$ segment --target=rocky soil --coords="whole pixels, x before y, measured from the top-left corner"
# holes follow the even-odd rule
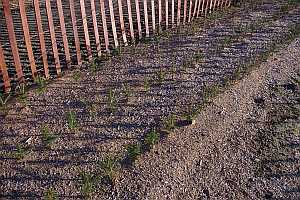
[[[126,149],[129,144],[143,143],[145,135],[151,130],[165,125],[170,116],[181,119],[194,112],[214,91],[214,86],[225,87],[232,80],[238,79],[246,71],[254,67],[259,67],[261,61],[266,59],[276,48],[285,47],[299,32],[300,16],[300,6],[281,0],[267,0],[259,2],[246,2],[242,6],[212,15],[180,29],[166,32],[151,41],[146,41],[133,48],[125,48],[119,55],[72,72],[42,88],[38,88],[18,97],[9,103],[0,116],[0,131],[1,135],[0,148],[0,197],[4,199],[40,199],[52,188],[60,199],[83,199],[84,180],[81,173],[89,173],[98,177],[101,173],[100,161],[109,157],[118,157],[123,162],[127,155]],[[267,161],[274,148],[266,148],[266,143],[272,136],[274,126],[266,127],[268,116],[273,116],[273,104],[262,104],[273,99],[267,95],[272,90],[266,87],[265,92],[260,93],[255,88],[265,84],[266,76],[274,73],[264,69],[272,67],[262,67],[256,76],[245,79],[245,86],[235,86],[241,88],[237,94],[226,93],[219,98],[220,102],[202,113],[196,123],[210,122],[206,129],[191,127],[178,129],[150,152],[140,157],[133,167],[123,166],[114,185],[104,179],[92,182],[90,197],[96,199],[181,199],[214,198],[260,198],[264,195],[284,197],[278,180],[287,178],[271,175],[278,174],[272,162]],[[292,95],[282,84],[292,83],[291,78],[300,78],[294,74],[299,66],[299,41],[297,40],[283,52],[286,65],[277,68],[287,70],[288,77],[281,73],[283,82],[271,84],[288,94],[287,102],[293,102],[297,97],[298,85]],[[286,181],[286,186],[295,181],[300,171],[291,160],[290,169],[298,169],[287,173],[292,179]],[[292,198],[297,194],[297,186],[286,187]],[[249,95],[258,96],[259,107],[252,108],[256,105]],[[267,184],[265,176],[269,176],[271,188],[263,190]],[[288,149],[285,155],[290,155],[290,151],[297,151],[297,142],[292,150]],[[223,103],[231,111],[227,114],[222,108]],[[278,146],[291,142],[282,136],[286,142],[278,142]],[[240,108],[256,110],[249,114],[247,109],[241,113]],[[279,59],[272,58],[272,62],[282,64]],[[259,128],[267,134],[254,132]],[[280,98],[285,99],[285,95],[273,101],[281,102]],[[247,80],[252,80],[253,85],[247,85]],[[250,180],[256,186],[247,186]],[[251,173],[255,171],[258,175],[254,177]],[[232,97],[242,100],[231,101]]]

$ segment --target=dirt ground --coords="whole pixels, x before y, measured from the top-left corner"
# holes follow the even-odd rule
[[[298,35],[300,19],[300,6],[283,0],[265,0],[258,3],[246,2],[242,5],[210,16],[207,20],[201,19],[190,25],[164,33],[160,36],[133,47],[122,49],[121,54],[107,60],[75,70],[45,86],[41,85],[11,101],[0,113],[0,199],[40,199],[53,194],[61,199],[82,199],[88,196],[93,199],[253,199],[271,198],[294,199],[299,198],[299,139],[297,126],[299,115],[299,85],[294,81],[299,79],[299,39],[288,45]],[[158,130],[170,123],[170,119],[180,120],[192,115],[198,106],[206,102],[206,97],[218,93],[217,88],[226,88],[229,82],[239,79],[244,72],[258,67],[258,69],[220,96],[198,116],[196,125],[177,129],[169,135],[159,134],[162,141],[149,152],[146,150],[133,165],[127,165],[128,145],[145,143],[148,134],[154,129]],[[265,65],[260,66],[261,61],[266,60],[274,50],[284,48]],[[108,163],[104,171],[103,163],[108,157],[121,162],[120,166],[114,162]],[[108,175],[117,176],[113,181],[107,180]],[[291,126],[296,135],[289,132]]]
[[[181,128],[177,130],[145,156],[137,161],[135,166],[131,170],[127,170],[122,173],[122,179],[115,192],[117,199],[246,199],[300,199],[300,192],[299,188],[300,178],[299,174],[300,170],[299,158],[300,154],[300,100],[300,39],[298,38],[292,45],[271,57],[268,61],[244,79],[237,83],[224,93],[218,96],[196,119],[196,125],[185,128]]]

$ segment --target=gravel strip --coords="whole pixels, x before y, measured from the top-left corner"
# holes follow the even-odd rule
[[[300,37],[286,49],[279,52],[247,77],[216,98],[196,119],[196,125],[178,129],[149,153],[138,160],[133,168],[122,173],[122,178],[116,189],[117,199],[296,199],[300,199],[299,184],[299,140],[300,104],[299,100],[300,94]],[[294,112],[294,115],[290,113],[286,119],[279,118],[286,112]],[[294,126],[294,132],[289,131],[286,125]],[[298,83],[291,82],[292,78],[298,79]],[[286,109],[288,105],[292,105],[291,110]]]

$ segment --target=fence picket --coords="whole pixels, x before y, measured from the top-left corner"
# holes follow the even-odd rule
[[[198,2],[198,0],[196,0],[195,3],[192,17],[192,19],[193,21],[196,15],[196,13]]]
[[[143,0],[144,6],[144,13],[145,25],[146,33],[146,37],[149,37],[149,31],[148,16],[147,1],[148,0]]]
[[[1,43],[0,45],[0,71],[2,75],[4,86],[4,92],[9,92],[10,90],[10,79],[8,74],[7,67],[5,60],[4,54]]]
[[[17,44],[14,28],[13,19],[11,13],[9,0],[3,0],[2,4],[3,4],[4,13],[7,27],[9,40],[10,42],[12,53],[17,75],[19,81],[22,82],[24,81],[24,75],[22,69],[22,67],[19,54],[19,50]]]
[[[68,67],[70,66],[71,62],[70,54],[69,49],[68,40],[65,26],[64,15],[63,11],[62,4],[61,0],[57,0],[58,15],[59,15],[60,24],[62,36],[64,48],[66,59],[66,63]]]
[[[162,15],[162,0],[158,0],[158,16],[159,14],[158,21],[158,25],[160,31],[161,29]]]
[[[132,13],[131,4],[131,0],[127,0],[128,15],[129,23],[130,32],[131,38],[134,43],[135,40],[134,29],[133,24]]]
[[[184,6],[183,10],[184,8],[183,19],[183,24],[187,23],[186,22],[187,12],[187,0],[184,0]]]
[[[139,39],[142,39],[142,35],[141,22],[140,13],[139,4],[139,0],[135,0],[136,13],[137,17],[137,21],[138,31]]]
[[[92,15],[93,27],[94,31],[95,39],[97,54],[99,56],[101,56],[101,46],[99,37],[99,33],[97,19],[96,15],[95,0],[92,0],[90,1],[91,5],[91,11]]]
[[[82,20],[84,32],[85,39],[87,51],[87,53],[89,61],[93,60],[92,59],[92,52],[91,47],[89,33],[88,31],[87,18],[85,4],[84,0],[80,0],[80,5]]]
[[[35,79],[37,72],[35,60],[33,53],[31,40],[30,37],[29,28],[26,14],[25,1],[23,0],[19,0],[19,6],[21,18],[22,26],[24,35],[25,43],[28,55],[30,65],[31,69],[31,71],[33,79]]]
[[[104,35],[105,47],[107,53],[109,53],[110,52],[109,47],[109,43],[108,32],[106,18],[105,7],[104,0],[100,0],[100,7],[101,13],[102,23]]]
[[[172,0],[171,11],[171,15],[172,29],[175,25],[175,0]]]
[[[180,22],[181,18],[180,20],[181,16],[181,0],[178,0],[177,9],[177,26],[181,25],[180,24]]]
[[[48,79],[50,76],[49,72],[49,68],[47,54],[45,42],[44,31],[43,32],[42,21],[40,11],[39,0],[34,0],[34,4],[35,14],[37,26],[39,38],[40,45],[41,49],[41,53],[43,64],[45,77]]]
[[[123,39],[124,45],[127,46],[128,46],[127,40],[125,27],[124,22],[123,11],[122,4],[122,0],[118,0],[119,15],[120,21],[121,31]]]
[[[166,25],[166,29],[168,29],[169,24],[168,20],[169,22],[168,16],[169,12],[168,11],[169,7],[168,9],[168,0],[165,0],[165,11]]]
[[[112,28],[114,41],[115,47],[116,48],[118,48],[119,44],[117,34],[115,21],[114,12],[113,4],[112,0],[108,0],[109,4],[110,16]]]
[[[198,2],[197,13],[196,18],[198,18],[200,14],[201,6],[203,4],[203,0],[198,0]]]
[[[152,16],[152,27],[154,34],[156,32],[155,17],[155,9],[154,0],[151,0],[151,4]]]
[[[81,65],[82,64],[81,55],[80,42],[78,34],[77,22],[76,15],[75,11],[74,0],[69,0],[70,6],[71,19],[72,23],[74,37],[75,43],[75,47],[76,51],[77,61],[78,65]]]
[[[189,7],[189,12],[188,23],[192,22],[191,21],[192,11],[193,2],[194,1],[190,0]]]

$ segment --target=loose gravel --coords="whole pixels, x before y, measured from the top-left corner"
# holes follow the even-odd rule
[[[86,69],[79,69],[48,85],[46,92],[37,94],[36,90],[29,91],[26,104],[18,100],[8,105],[8,116],[0,115],[1,135],[0,196],[5,199],[37,199],[42,197],[47,189],[52,187],[61,199],[82,199],[80,172],[97,172],[99,168],[99,160],[111,155],[125,157],[126,145],[142,141],[145,134],[154,127],[160,126],[162,121],[171,114],[178,117],[187,113],[193,106],[203,102],[203,91],[205,87],[217,84],[223,85],[225,80],[231,77],[240,66],[245,66],[255,61],[259,55],[273,50],[275,44],[287,38],[292,27],[300,24],[300,6],[292,6],[284,13],[281,8],[288,2],[267,0],[255,6],[246,3],[239,8],[233,8],[207,20],[202,20],[177,30],[167,32],[161,37],[147,43],[140,44],[133,48],[125,49],[122,54],[99,64],[96,72]],[[159,185],[157,181],[164,181],[171,177],[178,177],[174,186],[189,188],[189,184],[203,183],[195,175],[195,183],[185,178],[185,170],[195,168],[180,164],[200,153],[184,145],[185,139],[174,136],[188,137],[191,142],[193,137],[188,136],[188,131],[177,132],[170,136],[179,143],[169,143],[168,150],[154,151],[158,159],[168,156],[167,152],[186,150],[172,161],[163,165],[165,170],[169,169],[170,173],[160,176],[146,174],[142,185],[137,183],[131,190],[132,183],[121,192],[119,185],[115,188],[99,186],[93,197],[97,199],[107,199],[122,198],[126,199],[143,198],[141,192],[150,198],[164,199],[159,194],[167,195],[169,190],[181,192],[168,185]],[[51,132],[59,137],[49,149],[42,143],[41,128],[47,124]],[[18,144],[26,144],[30,149],[22,160],[14,159]],[[73,130],[68,127],[67,116],[70,111],[76,114],[77,129]],[[113,101],[117,111],[111,114],[109,103],[109,92],[114,93]],[[202,148],[207,148],[207,158],[223,157],[223,155],[211,154],[205,143],[201,143]],[[140,171],[129,169],[128,181],[134,176],[131,171],[137,176],[143,173],[142,167]],[[200,133],[214,143],[216,138],[210,138],[209,129]],[[145,80],[151,83],[149,91],[145,91]],[[155,157],[144,157],[155,165]],[[228,124],[224,127],[216,126],[223,130],[232,128]],[[210,111],[220,116],[219,110],[215,109]],[[204,139],[195,138],[195,144]],[[193,191],[187,191],[192,198]],[[162,168],[152,168],[163,172]],[[138,161],[135,167],[142,166]],[[133,95],[127,96],[128,90]],[[121,185],[127,181],[120,180]],[[215,123],[210,123],[212,129]],[[152,191],[145,190],[145,186]],[[232,157],[227,153],[228,159]]]

